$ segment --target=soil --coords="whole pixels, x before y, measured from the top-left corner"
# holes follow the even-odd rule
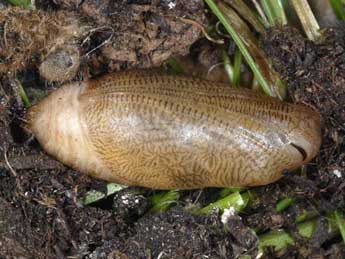
[[[255,256],[258,251],[257,235],[250,229],[256,229],[259,235],[270,230],[283,228],[294,236],[297,244],[280,253],[269,248],[265,256],[269,258],[342,258],[345,253],[345,248],[339,235],[328,234],[326,218],[330,210],[341,209],[345,207],[345,186],[343,179],[345,172],[344,136],[345,130],[345,34],[338,28],[325,30],[322,43],[310,42],[296,30],[291,28],[282,28],[267,32],[261,46],[271,58],[275,68],[287,81],[290,97],[295,102],[302,102],[320,111],[323,121],[323,144],[319,156],[300,173],[287,172],[283,179],[276,183],[261,187],[251,188],[257,196],[242,214],[230,214],[225,225],[221,221],[220,213],[216,211],[209,215],[193,215],[189,209],[192,205],[201,207],[213,200],[219,189],[207,189],[181,192],[179,202],[168,211],[155,213],[151,211],[151,196],[157,191],[132,187],[123,190],[91,206],[83,206],[80,200],[90,190],[106,191],[106,183],[80,174],[64,166],[45,154],[37,143],[22,128],[22,116],[25,111],[16,86],[16,81],[7,73],[0,73],[0,258],[234,258],[246,254]],[[210,60],[217,64],[221,52],[217,46],[202,39],[199,29],[193,25],[184,23],[175,17],[186,17],[202,24],[206,23],[204,7],[201,0],[178,1],[172,12],[168,7],[176,1],[137,1],[55,0],[51,1],[36,1],[41,15],[57,11],[70,13],[97,28],[110,28],[110,30],[101,30],[88,37],[85,45],[79,49],[83,56],[81,68],[82,74],[98,74],[126,68],[158,66],[170,56],[191,53],[192,58],[209,66]],[[42,90],[54,86],[40,79],[38,66],[44,58],[36,58],[21,64],[16,74],[22,79],[23,85]],[[305,211],[314,212],[318,217],[316,230],[311,239],[307,240],[299,235],[296,227],[295,218]],[[294,197],[297,201],[284,212],[276,212],[276,203],[285,197]],[[109,38],[114,31],[108,43],[89,54],[86,60],[84,55]],[[130,19],[128,13],[135,14],[136,20]]]
[[[323,133],[323,142],[320,153],[308,175],[311,180],[310,185],[314,190],[311,190],[310,195],[315,196],[323,200],[319,206],[326,208],[331,208],[340,209],[344,207],[344,189],[342,176],[345,168],[344,138],[345,128],[345,108],[344,104],[345,98],[345,76],[344,72],[345,68],[345,35],[343,30],[337,28],[325,30],[323,34],[324,39],[318,44],[305,40],[297,30],[290,28],[285,28],[282,30],[268,32],[263,42],[263,46],[268,55],[272,57],[275,69],[288,81],[290,95],[294,102],[298,102],[305,103],[312,106],[320,112],[322,117]],[[336,173],[340,171],[340,176]]]

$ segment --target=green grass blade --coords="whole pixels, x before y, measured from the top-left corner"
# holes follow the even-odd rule
[[[270,24],[264,11],[262,7],[258,1],[256,0],[252,0],[253,4],[255,7],[257,11],[260,16],[261,20],[265,27],[265,28],[269,28],[270,26]]]
[[[151,212],[162,212],[168,210],[171,206],[172,204],[176,204],[180,197],[180,195],[179,191],[175,190],[171,190],[169,191],[163,191],[152,196],[151,199],[152,205]]]
[[[260,236],[259,239],[260,239],[260,243],[259,248],[262,249],[266,247],[273,247],[276,251],[280,250],[285,249],[290,245],[294,245],[294,241],[290,234],[283,230],[274,230]]]
[[[175,58],[171,57],[166,61],[164,62],[163,67],[166,71],[171,73],[174,74],[178,74],[183,73],[185,72],[183,67],[182,66]]]
[[[224,0],[224,2],[225,2],[233,7],[241,16],[242,17],[258,32],[261,34],[265,32],[265,27],[263,23],[256,15],[248,6],[243,0]]]
[[[268,18],[269,24],[271,27],[275,25],[275,23],[274,14],[272,9],[270,5],[270,2],[267,0],[262,0],[262,6],[267,18]]]
[[[312,219],[318,216],[320,214],[316,211],[309,211],[305,210],[305,211],[301,213],[301,214],[296,217],[295,222],[298,223],[304,222],[304,221]]]
[[[338,0],[329,0],[333,10],[338,19],[343,20],[345,20],[345,5],[344,1]]]
[[[96,202],[107,197],[108,196],[117,192],[123,189],[127,188],[127,186],[122,185],[113,183],[109,183],[108,185],[107,183],[107,192],[105,193],[93,190],[86,193],[86,194],[83,198],[79,200],[80,203],[85,206]]]
[[[278,25],[283,26],[287,25],[287,20],[283,4],[282,5],[282,0],[269,0],[271,1],[271,5],[273,9],[275,15],[275,19],[276,19]]]
[[[235,86],[239,86],[240,82],[241,70],[242,59],[242,55],[240,51],[236,50],[234,59],[233,72],[233,79],[232,84]]]
[[[223,49],[222,54],[222,55],[224,66],[225,71],[228,77],[230,82],[233,82],[234,72],[231,62],[230,58],[225,50],[226,49]],[[234,86],[233,83],[232,85]]]
[[[213,0],[205,0],[205,1],[214,14],[215,14],[235,42],[241,52],[243,56],[255,75],[261,86],[265,92],[267,94],[271,96],[278,96],[272,90],[269,84],[266,80],[262,72],[257,64],[251,55],[240,36],[235,30],[233,27],[233,23],[232,26],[229,21],[229,15],[226,17],[223,13],[214,2]],[[227,7],[223,5],[222,5],[223,9]],[[240,19],[237,15],[236,19]]]
[[[334,212],[335,219],[337,226],[338,227],[342,237],[344,244],[345,242],[345,221],[341,214],[337,211]]]
[[[274,247],[275,251],[283,250],[287,248],[288,246],[296,244],[293,238],[289,233],[282,229],[278,229],[280,230],[273,230],[267,233],[260,236],[259,237],[260,242],[259,247],[259,248],[262,252],[265,247]],[[311,237],[315,231],[317,222],[316,220],[311,220],[306,222],[298,224],[297,227],[300,234],[302,236],[306,238],[311,238]]]
[[[315,231],[317,223],[317,221],[316,219],[308,221],[304,222],[303,222],[297,225],[298,230],[301,236],[302,236],[309,239],[310,238],[311,238]]]
[[[240,194],[239,192],[235,192],[215,202],[211,203],[207,206],[195,212],[195,214],[199,215],[200,214],[210,214],[214,209],[218,209],[223,212],[225,208],[226,209],[232,207],[238,212],[245,208],[248,203],[249,199],[249,195],[247,192]]]
[[[224,198],[226,196],[230,195],[232,193],[236,192],[240,192],[244,189],[243,188],[239,188],[236,187],[232,188],[224,188],[219,191],[219,196],[220,198]]]
[[[277,212],[281,212],[288,208],[289,207],[294,203],[295,203],[295,199],[293,198],[287,197],[289,198],[285,198],[278,202],[276,206],[276,210]]]
[[[18,80],[16,80],[16,83],[18,87],[19,93],[20,96],[23,102],[25,107],[27,108],[31,106],[31,104],[27,95],[20,81]]]
[[[21,6],[19,7],[25,8],[27,9],[32,7],[32,5],[31,0],[8,0],[6,1],[12,5],[17,6]]]
[[[262,0],[262,5],[265,12],[268,18],[269,22],[271,26],[278,26],[276,25],[282,26],[287,24],[287,20],[282,2],[280,1],[282,0]]]

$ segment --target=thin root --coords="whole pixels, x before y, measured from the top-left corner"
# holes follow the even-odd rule
[[[209,78],[209,76],[213,70],[217,67],[221,65],[224,65],[224,62],[219,62],[221,63],[217,63],[213,65],[209,68],[207,73],[206,78]]]
[[[82,46],[89,40],[92,34],[92,33],[105,29],[110,29],[112,32],[110,36],[104,41],[100,44],[94,48],[92,49],[83,56],[87,57],[92,53],[98,49],[109,43],[113,37],[114,33],[114,29],[108,26],[104,26],[104,27],[95,28],[90,30],[88,33],[89,34],[83,41],[81,45]]]
[[[215,39],[210,36],[207,32],[204,26],[197,22],[193,20],[185,18],[180,17],[176,17],[179,19],[184,22],[192,25],[195,26],[201,30],[204,35],[206,39],[217,44],[224,44],[224,40],[222,39]]]
[[[215,29],[217,33],[218,34],[223,37],[226,38],[232,39],[231,36],[225,33],[223,33],[219,27],[221,23],[220,22],[219,20],[216,24]]]
[[[5,162],[10,171],[14,177],[17,177],[17,173],[16,172],[11,165],[8,160],[7,154],[7,150],[5,150],[4,153]]]
[[[3,31],[4,37],[4,43],[6,49],[8,45],[7,38],[7,22],[5,22],[4,27],[4,33]]]

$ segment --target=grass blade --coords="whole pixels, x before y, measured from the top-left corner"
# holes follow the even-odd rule
[[[218,18],[232,38],[249,66],[253,72],[260,85],[266,94],[271,96],[278,97],[282,99],[285,97],[286,89],[283,84],[279,84],[281,81],[278,74],[273,70],[268,60],[263,51],[260,47],[258,41],[253,34],[247,25],[237,14],[231,7],[220,2],[218,7],[213,0],[205,0],[211,9]]]
[[[241,70],[242,59],[242,55],[240,51],[238,50],[236,50],[234,60],[233,71],[233,80],[232,82],[233,86],[239,86],[240,82]]]
[[[215,202],[211,203],[207,206],[195,212],[195,214],[199,215],[200,214],[210,214],[214,209],[218,209],[222,211],[223,213],[224,209],[226,209],[232,207],[238,212],[245,208],[249,200],[249,196],[248,192],[247,192],[240,194],[239,192],[235,192]]]
[[[107,197],[108,196],[117,192],[123,189],[127,188],[127,186],[122,185],[113,183],[109,183],[108,185],[107,183],[107,192],[105,193],[93,190],[88,192],[79,202],[83,205],[85,206],[96,202]]]
[[[225,2],[231,6],[251,25],[252,25],[255,30],[261,34],[265,32],[265,28],[263,23],[247,5],[243,0],[224,0],[224,2]]]
[[[276,96],[271,89],[271,88],[265,79],[263,75],[258,66],[250,54],[244,43],[241,38],[230,23],[229,23],[228,19],[222,12],[214,2],[213,0],[205,0],[205,1],[212,11],[217,17],[231,36],[240,50],[253,72],[256,76],[265,93],[271,96]],[[237,20],[239,20],[240,19],[235,12],[234,12],[236,16]],[[223,9],[226,8],[223,4]]]
[[[20,81],[18,80],[16,80],[16,84],[18,87],[18,91],[21,98],[25,107],[27,108],[31,106],[31,104],[27,95]]]
[[[288,198],[283,199],[277,203],[276,207],[276,211],[278,212],[282,212],[283,211],[289,207],[294,203],[295,203],[295,199],[293,198],[288,197]]]
[[[339,0],[330,0],[330,5],[331,3],[332,8],[338,19],[343,20],[345,20],[345,3],[343,1]]]
[[[24,8],[26,8],[27,9],[32,7],[32,3],[31,0],[8,0],[6,1],[12,5],[17,6]]]
[[[262,0],[262,5],[265,12],[268,18],[271,27],[272,26],[278,26],[276,25],[282,26],[287,24],[287,19],[285,13],[284,8],[282,4],[281,0]]]
[[[258,2],[257,0],[252,0],[253,3],[257,11],[260,16],[261,20],[263,23],[265,27],[265,28],[269,28],[270,26],[270,24],[265,13],[262,8],[262,7]]]
[[[223,49],[222,54],[222,55],[224,66],[225,71],[228,76],[229,80],[231,83],[233,82],[234,72],[231,62],[230,58],[227,53],[225,49]],[[232,86],[234,86],[233,83]]]
[[[275,251],[283,250],[287,248],[288,246],[296,244],[293,238],[289,233],[282,229],[278,229],[280,230],[273,230],[267,233],[260,236],[259,237],[260,242],[259,247],[259,248],[262,252],[265,247],[274,247]],[[311,220],[306,222],[298,224],[297,227],[300,234],[302,236],[306,238],[311,238],[311,237],[315,231],[317,222],[316,220]]]
[[[338,227],[342,237],[344,244],[345,242],[345,221],[344,219],[338,211],[335,211],[334,213],[335,219],[337,226]]]
[[[276,251],[280,250],[285,249],[290,245],[292,245],[295,243],[292,237],[286,231],[282,230],[274,230],[262,235],[259,237],[260,241],[260,246],[259,244],[260,249],[262,249],[266,247],[273,247]]]
[[[180,197],[180,195],[179,191],[175,190],[172,190],[168,191],[163,191],[152,196],[151,199],[152,205],[151,212],[162,212],[168,210],[172,204],[176,204]]]
[[[300,20],[308,39],[315,41],[321,36],[320,31],[319,33],[320,28],[316,19],[307,1],[308,0],[291,0],[292,5],[296,12]]]

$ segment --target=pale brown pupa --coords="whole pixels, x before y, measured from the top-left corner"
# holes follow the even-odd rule
[[[68,84],[53,93],[28,111],[29,128],[47,152],[64,163],[80,171],[101,179],[122,184],[142,186],[158,189],[188,189],[208,187],[232,187],[262,185],[278,180],[285,169],[293,169],[309,162],[318,152],[321,143],[320,126],[320,116],[316,111],[302,104],[291,104],[247,90],[235,89],[226,84],[182,76],[166,75],[144,70],[118,73],[104,76],[98,79]]]

